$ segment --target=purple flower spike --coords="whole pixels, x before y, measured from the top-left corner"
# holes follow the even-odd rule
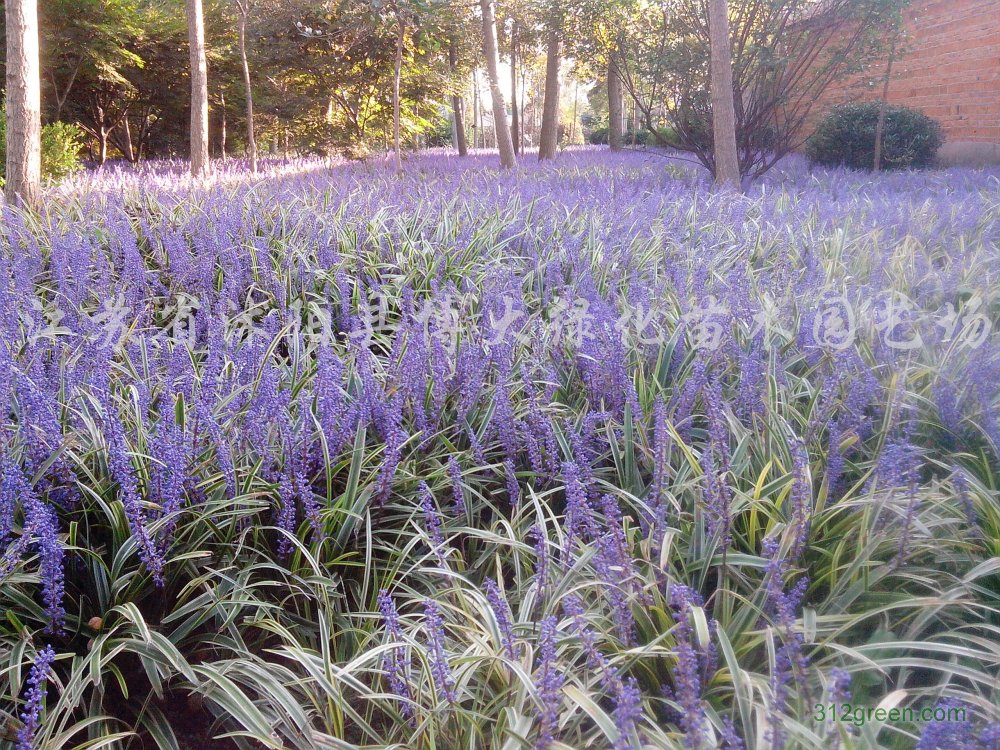
[[[383,659],[383,665],[390,691],[404,700],[400,704],[402,713],[407,719],[412,719],[413,709],[410,703],[409,676],[408,665],[405,656],[405,647],[399,646],[387,652]],[[378,603],[385,627],[387,636],[394,642],[401,643],[403,639],[400,627],[399,618],[395,603],[387,590],[381,589],[378,595]]]
[[[555,639],[558,622],[556,616],[549,616],[542,620],[539,638],[539,663],[535,673],[535,685],[538,692],[538,699],[542,707],[539,718],[540,727],[538,737],[534,746],[535,750],[547,750],[555,740],[562,701],[562,690],[564,678],[557,665],[557,659]]]
[[[513,636],[510,607],[506,599],[495,581],[491,578],[487,578],[484,582],[484,587],[486,591],[487,599],[497,621],[501,636],[503,648],[510,660],[516,658],[513,645]]]
[[[426,600],[424,607],[424,612],[427,619],[428,646],[431,671],[437,693],[439,699],[453,704],[456,700],[455,681],[449,665],[445,645],[446,635],[442,618],[439,608],[436,603],[431,600]]]
[[[51,646],[47,647],[38,653],[28,676],[28,686],[25,696],[25,707],[21,714],[23,725],[17,732],[17,750],[36,750],[35,741],[35,735],[41,724],[41,713],[43,709],[47,691],[45,686],[51,666],[55,659],[55,653]]]

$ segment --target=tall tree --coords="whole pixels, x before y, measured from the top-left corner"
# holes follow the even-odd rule
[[[199,178],[207,176],[210,168],[208,135],[209,121],[207,64],[205,45],[205,35],[202,0],[186,0],[191,76],[191,106],[190,147],[191,169],[192,175]]]
[[[559,122],[559,103],[560,99],[559,84],[561,25],[557,13],[553,11],[550,15],[547,37],[546,66],[541,130],[539,138],[539,160],[554,159],[557,151]]]
[[[608,54],[607,87],[609,118],[608,140],[611,151],[620,151],[624,148],[623,133],[623,92],[621,79],[617,68],[616,53]]]
[[[247,153],[250,163],[251,172],[255,174],[258,169],[257,150],[254,126],[253,95],[246,45],[246,34],[251,0],[235,0],[239,15],[238,28],[238,44],[245,92],[246,108]]]
[[[738,189],[740,185],[740,168],[737,147],[731,48],[727,0],[709,0],[710,70],[711,68],[710,85],[712,108],[712,125],[715,161],[715,181],[717,185]]]
[[[40,185],[41,173],[40,139],[41,117],[39,42],[37,6],[36,0],[7,0],[5,5],[6,61],[6,176],[5,191],[7,201],[12,204],[19,204],[36,211],[41,205]]]
[[[501,167],[512,168],[516,163],[511,133],[507,118],[506,108],[499,81],[499,60],[493,0],[480,0],[483,30],[485,57],[491,95],[495,134],[500,157]]]
[[[456,89],[451,96],[453,125],[456,145],[459,156],[466,156],[468,152],[468,147],[466,138],[462,96]],[[453,36],[449,43],[449,70],[453,79],[455,78],[458,65],[457,45]]]
[[[118,84],[126,84],[126,74],[130,69],[143,66],[143,60],[136,52],[136,43],[143,33],[143,25],[148,13],[147,8],[140,8],[136,0],[46,0],[39,6],[39,26],[43,74],[43,106],[49,105],[43,114],[57,121],[62,119],[64,108],[73,95],[75,86],[99,79]]]

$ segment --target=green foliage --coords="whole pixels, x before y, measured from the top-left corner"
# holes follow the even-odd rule
[[[43,178],[54,180],[59,180],[82,169],[80,154],[83,144],[84,134],[80,127],[73,124],[61,122],[55,122],[43,127],[41,134],[41,153]]]
[[[656,142],[655,136],[648,129],[642,128],[636,132],[631,130],[625,131],[623,135],[623,141],[625,145],[630,145],[634,144],[644,146],[649,145]],[[605,125],[594,129],[587,137],[588,144],[596,145],[607,145],[609,141],[608,138],[608,127]],[[661,138],[668,140],[672,137],[673,130],[665,127],[658,130]]]
[[[812,109],[830,83],[857,71],[884,51],[883,36],[899,22],[900,10],[909,0],[828,0],[822,4],[794,0],[771,0],[738,4],[743,9],[731,18],[734,99],[738,102],[735,127],[741,175],[752,180],[764,174],[784,156],[802,145],[800,135]],[[711,53],[705,3],[698,0],[659,0],[634,4],[616,28],[620,55],[615,59],[644,123],[656,122],[663,118],[674,127],[678,138],[666,144],[693,154],[706,169],[715,173],[714,140],[711,135],[711,108],[708,94]],[[803,22],[802,16],[816,13],[816,22]]]
[[[77,125],[61,122],[56,122],[43,126],[41,133],[41,171],[43,180],[57,181],[82,169],[80,154],[83,144],[84,133]],[[6,122],[4,110],[0,110],[0,185],[2,187],[6,165]]]
[[[875,138],[880,106],[879,101],[841,105],[824,118],[806,144],[806,154],[811,162],[825,166],[844,166],[852,169],[871,170],[874,165]],[[926,168],[932,165],[943,140],[940,124],[914,109],[887,105],[883,138],[882,166],[886,169]]]

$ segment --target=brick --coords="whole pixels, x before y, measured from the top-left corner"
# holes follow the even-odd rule
[[[938,120],[948,140],[967,140],[1000,143],[1000,0],[915,0],[904,12],[905,41],[894,64],[888,99],[892,103],[913,107]],[[870,62],[863,72],[846,81],[839,81],[830,87],[813,109],[811,119],[814,124],[832,105],[852,100],[872,100],[880,95],[886,62],[885,58]]]

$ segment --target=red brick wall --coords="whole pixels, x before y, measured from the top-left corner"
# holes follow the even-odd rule
[[[941,123],[947,142],[1000,144],[1000,0],[914,0],[904,14],[904,37],[893,65],[888,102],[918,109]],[[830,87],[813,110],[814,118],[821,117],[831,106],[851,100],[880,98],[886,60],[872,61],[862,75]]]

